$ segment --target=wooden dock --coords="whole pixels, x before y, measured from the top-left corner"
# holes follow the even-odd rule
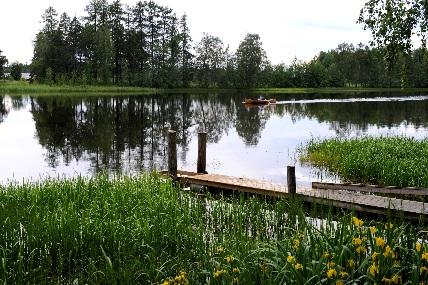
[[[265,181],[244,178],[213,174],[207,174],[206,169],[206,151],[207,133],[201,131],[198,135],[198,148],[197,173],[177,170],[177,161],[176,132],[172,130],[168,130],[168,171],[162,172],[174,180],[186,185],[193,184],[220,189],[224,191],[235,191],[260,195],[283,198],[288,198],[291,196],[295,196],[308,203],[316,203],[333,207],[338,207],[353,210],[358,212],[362,212],[385,215],[389,212],[402,214],[405,218],[412,219],[421,219],[428,220],[428,206],[424,202],[412,200],[415,198],[424,200],[428,195],[428,189],[405,188],[389,187],[380,187],[373,185],[351,184],[313,183],[311,188],[304,189],[296,187],[295,166],[287,166],[287,185],[277,184]]]
[[[403,213],[406,218],[417,219],[422,215],[428,217],[428,204],[422,202],[379,196],[370,193],[358,192],[354,190],[348,190],[337,188],[338,184],[325,183],[323,189],[305,188],[306,189],[298,188],[295,195],[305,202],[314,203],[335,207],[345,208],[359,212],[364,212],[376,214],[385,214],[389,211]],[[274,197],[289,198],[290,194],[287,189],[287,185],[273,183],[265,181],[236,177],[214,174],[200,174],[192,172],[182,171],[177,171],[177,180],[186,185],[194,184],[202,186],[211,187],[225,191],[234,191]],[[332,186],[330,190],[328,185]]]

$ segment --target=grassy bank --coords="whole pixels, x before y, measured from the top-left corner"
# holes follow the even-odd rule
[[[313,165],[326,170],[331,173],[338,175],[344,180],[354,182],[361,182],[373,184],[419,187],[428,187],[428,143],[428,139],[420,140],[404,137],[363,137],[365,138],[341,139],[314,140],[308,143],[302,155],[303,160]]]
[[[81,179],[43,182],[33,185],[0,187],[0,279],[2,284],[32,284],[36,283],[85,284],[309,284],[399,284],[402,280],[417,284],[428,277],[428,247],[418,242],[418,228],[407,224],[369,223],[349,215],[341,215],[336,223],[330,217],[323,221],[306,219],[297,201],[291,209],[285,201],[268,202],[260,198],[232,198],[215,200],[208,196],[200,197],[175,189],[171,184],[153,176],[110,180],[104,177],[87,180]]]
[[[202,88],[185,88],[163,89],[135,87],[115,86],[81,85],[62,85],[32,84],[22,81],[18,82],[14,81],[0,81],[0,93],[10,95],[19,94],[17,95],[27,94],[42,95],[63,94],[67,95],[78,94],[110,95],[115,94],[136,95],[147,94],[170,93],[237,93],[241,92],[259,94],[301,94],[324,93],[354,93],[387,92],[391,93],[396,92],[413,93],[428,92],[428,89],[419,89],[411,88],[407,89],[393,88],[262,88],[247,90],[238,89]]]
[[[322,88],[260,88],[253,90],[253,92],[263,94],[311,94],[315,93],[319,94],[328,93],[334,94],[343,93],[379,93],[409,93],[413,94],[418,93],[428,92],[428,88],[374,88],[352,87],[324,87]]]
[[[96,93],[97,95],[102,94],[151,94],[159,92],[159,90],[152,88],[127,87],[115,86],[105,86],[83,85],[58,85],[36,84],[38,83],[30,84],[24,81],[0,81],[0,93],[11,95],[18,94],[20,95],[25,94],[44,95],[61,94],[85,94]]]

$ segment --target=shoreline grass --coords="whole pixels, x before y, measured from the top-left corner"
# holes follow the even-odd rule
[[[171,183],[156,176],[145,175],[140,177],[122,177],[111,179],[105,176],[90,179],[48,180],[36,184],[0,186],[0,281],[7,284],[81,284],[231,284],[346,284],[399,284],[402,280],[416,284],[428,278],[428,245],[419,233],[422,228],[401,222],[394,223],[366,222],[348,213],[320,220],[306,217],[297,201],[287,202],[283,200],[267,201],[259,197],[245,197],[212,199],[209,195],[202,198],[174,188]]]
[[[165,89],[138,87],[120,86],[84,85],[52,85],[33,83],[33,84],[23,81],[0,81],[0,94],[9,95],[17,95],[28,94],[40,96],[57,94],[70,95],[76,94],[97,95],[136,95],[153,94],[202,93],[233,93],[274,94],[318,94],[331,93],[333,94],[342,93],[415,93],[428,92],[428,88],[408,88],[404,89],[398,88],[370,88],[352,87],[344,88],[340,87],[334,88],[267,88],[245,89],[203,88],[177,88]]]
[[[345,138],[336,138],[321,140],[312,139],[301,151],[301,161],[312,165],[332,174],[337,175],[347,182],[375,184],[385,186],[416,187],[421,187],[428,188],[428,149],[428,139],[419,140],[409,137],[396,136],[394,137],[373,137],[353,138],[349,139]]]

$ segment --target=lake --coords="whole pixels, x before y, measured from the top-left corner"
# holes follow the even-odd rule
[[[207,157],[207,172],[266,180],[286,184],[286,165],[296,165],[297,186],[309,186],[311,181],[340,181],[336,178],[328,176],[317,170],[299,163],[298,148],[312,138],[349,137],[368,135],[403,135],[423,138],[427,136],[428,126],[428,96],[421,94],[412,95],[395,93],[355,93],[350,94],[286,94],[264,95],[278,99],[277,105],[246,107],[242,102],[249,94],[181,94],[130,96],[35,96],[0,96],[0,182],[36,180],[49,177],[91,176],[100,172],[135,174],[145,171],[166,169],[167,129],[177,130],[178,169],[194,171],[196,167],[198,130],[205,130],[208,134]]]

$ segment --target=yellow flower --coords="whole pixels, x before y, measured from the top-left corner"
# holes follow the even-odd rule
[[[293,248],[296,249],[300,246],[300,241],[298,239],[294,239],[293,242]]]
[[[421,251],[421,247],[422,247],[421,243],[417,242],[415,246],[417,252],[420,252]]]
[[[290,255],[287,257],[287,262],[292,263],[296,262],[295,261],[295,257]]]
[[[388,257],[395,258],[395,255],[393,251],[389,245],[387,245],[385,249],[385,252],[383,254],[386,258]]]
[[[424,266],[420,267],[420,274],[421,276],[424,272],[428,272],[428,268]]]
[[[394,284],[399,284],[401,280],[401,277],[400,276],[395,274],[395,275],[392,276],[391,280],[393,283]]]
[[[342,270],[339,274],[340,278],[344,279],[348,277],[349,275],[347,272],[343,271]]]
[[[162,285],[166,285],[173,284],[181,285],[188,284],[187,275],[188,274],[184,271],[180,271],[173,279],[171,278],[168,279],[163,282]]]
[[[233,270],[233,273],[240,273],[240,269],[238,268],[233,268],[232,272]]]
[[[367,253],[366,252],[366,248],[363,247],[363,246],[359,246],[356,248],[356,252],[359,254]]]
[[[427,260],[428,262],[428,252],[424,252],[426,253],[423,253],[421,257],[423,260]]]
[[[234,261],[234,257],[229,255],[230,256],[228,256],[225,258],[227,262],[228,263],[232,263]]]
[[[323,255],[323,257],[328,259],[332,257],[332,255],[327,251],[325,251]]]
[[[362,243],[363,242],[361,238],[357,237],[358,238],[353,238],[352,241],[355,246],[360,246]]]
[[[181,284],[185,279],[183,276],[179,275],[174,278],[174,282],[178,284]]]
[[[216,249],[217,253],[223,253],[224,251],[224,247],[222,246],[218,246]]]
[[[336,264],[333,262],[328,262],[327,264],[327,268],[331,268],[335,267]]]
[[[376,245],[382,248],[384,247],[386,242],[385,241],[385,240],[380,237],[375,237],[375,239]]]
[[[350,268],[354,268],[355,266],[355,261],[353,259],[349,259],[348,261],[348,265]]]
[[[375,226],[371,226],[370,229],[371,234],[373,235],[378,231],[376,227]]]
[[[327,277],[330,279],[331,278],[335,278],[337,274],[336,270],[334,269],[328,269],[327,273]]]
[[[213,274],[215,278],[219,278],[223,275],[227,274],[227,270],[226,269],[220,270],[222,269],[215,271]]]
[[[352,221],[353,223],[356,227],[360,227],[362,226],[364,222],[356,217],[352,217]]]
[[[392,229],[394,225],[392,223],[389,223],[385,224],[385,229]]]
[[[374,262],[373,264],[372,262],[372,264],[369,268],[369,272],[373,277],[378,273],[379,273],[378,265],[377,267]]]
[[[337,280],[335,284],[338,285],[344,285],[344,284],[343,280]]]
[[[372,261],[375,261],[377,257],[379,254],[380,253],[374,252],[373,252],[371,257]]]
[[[401,280],[401,277],[395,274],[396,275],[394,275],[390,278],[383,277],[382,280],[383,283],[388,284],[399,284]]]
[[[296,270],[302,270],[303,269],[303,265],[299,263],[296,263],[294,267]]]

